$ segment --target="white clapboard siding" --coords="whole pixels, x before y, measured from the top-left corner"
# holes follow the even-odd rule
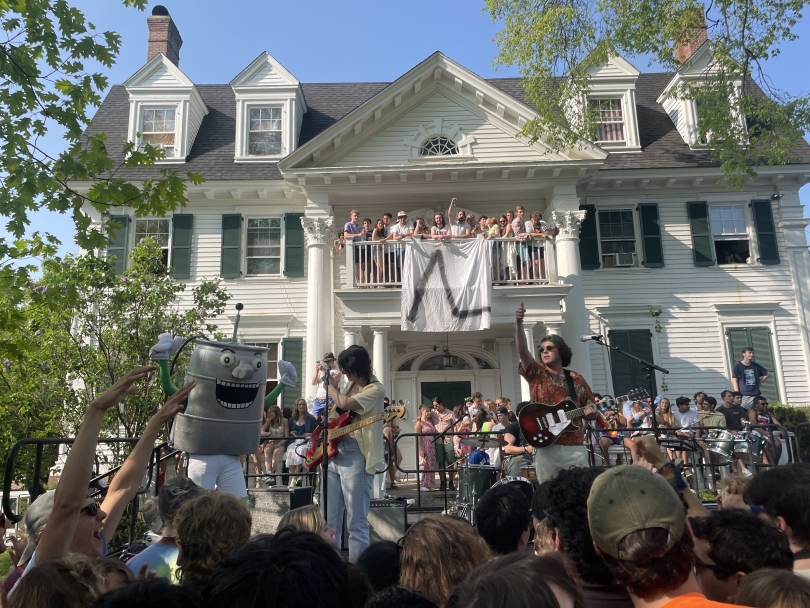
[[[716,266],[704,268],[694,266],[690,231],[685,202],[659,203],[665,267],[649,269],[620,269],[583,271],[583,284],[591,329],[598,333],[597,309],[608,309],[601,328],[632,329],[653,329],[654,318],[645,312],[645,305],[661,307],[663,312],[658,318],[663,330],[657,334],[658,352],[654,350],[657,363],[672,372],[665,378],[668,396],[691,395],[699,389],[716,396],[731,385],[725,354],[727,345],[714,304],[748,304],[779,302],[779,307],[757,319],[756,325],[765,326],[775,325],[774,349],[781,362],[785,394],[780,394],[782,400],[804,403],[810,400],[796,301],[782,232],[777,234],[782,263],[771,266],[749,266],[741,264],[734,268]],[[607,391],[609,370],[605,368],[605,359],[598,345],[590,345],[594,390],[601,392]],[[639,316],[611,321],[610,307],[640,307]]]
[[[477,142],[472,148],[473,155],[480,160],[494,161],[499,160],[519,161],[543,159],[542,155],[532,148],[441,93],[437,92],[406,114],[360,145],[344,157],[335,162],[335,166],[376,166],[396,164],[409,164],[410,148],[405,145],[405,139],[411,140],[423,125],[430,135],[434,135],[433,126],[436,119],[441,118],[444,125],[457,124],[465,135],[474,137]]]
[[[143,82],[138,85],[141,87],[167,87],[186,86],[186,83],[183,83],[176,78],[165,66],[159,65]]]

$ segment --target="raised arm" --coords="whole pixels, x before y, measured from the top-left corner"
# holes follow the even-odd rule
[[[111,538],[114,533],[127,506],[133,499],[138,490],[149,462],[150,456],[154,447],[162,426],[171,420],[182,411],[184,402],[196,384],[192,381],[179,388],[165,403],[156,414],[150,418],[141,437],[110,484],[107,494],[101,506],[102,510],[107,514],[104,520],[103,529],[106,538]]]
[[[525,371],[534,361],[533,355],[529,350],[523,326],[523,322],[526,310],[522,301],[515,313],[515,339],[520,359],[520,361]]]
[[[119,379],[108,389],[96,397],[87,408],[84,419],[65,463],[60,480],[55,493],[53,510],[37,547],[37,563],[40,564],[60,558],[69,551],[83,505],[87,497],[88,488],[94,463],[97,442],[105,412],[116,405],[127,396],[135,392],[136,388],[135,383],[157,368],[150,366],[138,366]]]
[[[452,212],[452,211],[454,204],[458,201],[455,197],[451,199],[451,200],[446,217],[448,222],[451,222]]]

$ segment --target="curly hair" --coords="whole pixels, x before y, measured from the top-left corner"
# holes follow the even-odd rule
[[[400,586],[417,591],[425,595],[440,607],[445,606],[453,590],[466,576],[470,571],[489,560],[492,556],[486,542],[477,535],[469,523],[459,518],[448,516],[431,516],[418,521],[408,529],[402,540],[402,551],[400,557]],[[441,554],[436,552],[441,548]]]
[[[211,576],[225,559],[249,539],[251,528],[251,515],[238,499],[230,495],[215,491],[185,502],[178,510],[175,519],[177,526],[177,540],[181,553],[177,563],[180,567],[178,574],[182,585],[203,589],[208,583]]]
[[[557,347],[561,358],[562,366],[567,367],[570,365],[573,355],[571,348],[566,343],[561,336],[553,334],[552,335],[548,335],[542,338],[539,343],[538,348],[541,347],[544,342],[553,342]]]
[[[605,470],[602,466],[591,468],[573,468],[561,471],[549,484],[545,504],[545,511],[549,529],[556,530],[565,555],[570,559],[580,576],[585,582],[602,585],[614,583],[614,578],[608,570],[603,561],[594,548],[588,522],[587,501],[593,481]]]
[[[8,608],[49,608],[56,606],[67,608],[85,608],[91,605],[104,590],[104,579],[97,569],[92,558],[79,554],[67,554],[63,558],[40,565],[33,569],[20,580],[14,592],[5,605]]]

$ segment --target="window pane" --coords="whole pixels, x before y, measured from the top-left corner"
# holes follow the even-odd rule
[[[247,232],[247,266],[248,274],[280,274],[281,241],[280,218],[249,218]]]
[[[596,129],[596,135],[597,141],[601,141],[612,142],[610,141],[622,142],[625,140],[622,108],[621,99],[599,99],[590,101],[591,108],[594,113],[594,118]]]
[[[281,133],[278,131],[264,132],[249,132],[248,150],[250,155],[258,155],[281,154]]]
[[[723,206],[714,206],[710,207],[713,234],[716,236],[727,236],[731,235],[742,236],[747,236],[747,225],[743,206],[737,205],[727,205]]]

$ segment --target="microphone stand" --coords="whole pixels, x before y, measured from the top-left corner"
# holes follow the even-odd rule
[[[329,404],[330,397],[329,390],[331,374],[330,375],[331,367],[324,369],[324,377],[323,382],[326,393],[325,400],[326,401],[323,416],[323,429],[322,436],[323,446],[322,469],[322,490],[321,494],[323,518],[327,521],[328,501],[328,463],[329,459],[328,448],[328,429],[330,409]],[[337,403],[335,403],[334,407],[337,407]],[[343,539],[340,539],[341,544]]]
[[[643,366],[649,384],[650,396],[654,400],[655,389],[653,383],[653,369],[665,374],[671,373],[669,371],[653,363],[631,354],[615,346],[612,346],[606,342],[604,336],[598,336],[594,341],[598,344],[616,352],[624,355],[638,362]],[[656,407],[653,401],[652,408],[652,426],[655,437],[658,438],[659,434],[656,416]]]

